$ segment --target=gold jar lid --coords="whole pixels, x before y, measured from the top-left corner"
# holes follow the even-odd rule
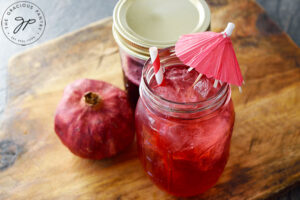
[[[121,48],[131,55],[143,59],[147,59],[149,56],[148,49],[153,46],[160,48],[164,48],[175,45],[179,37],[184,34],[206,31],[209,27],[210,23],[210,11],[207,3],[203,0],[120,0],[115,7],[113,15],[113,33],[116,41]]]

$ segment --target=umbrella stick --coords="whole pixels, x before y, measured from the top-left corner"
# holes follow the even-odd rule
[[[239,88],[239,92],[242,93],[242,87],[237,87]]]
[[[215,79],[213,87],[216,88],[217,88],[218,84],[218,80]]]
[[[196,84],[201,78],[203,74],[200,73],[194,82],[192,86],[193,88]]]
[[[189,73],[191,71],[195,68],[192,67],[191,66],[188,70]]]

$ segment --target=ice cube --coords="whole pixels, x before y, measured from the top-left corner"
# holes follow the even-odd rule
[[[182,70],[177,68],[172,68],[172,70],[171,68],[167,74],[166,73],[166,78],[170,80],[181,80],[179,81],[183,80],[186,75],[183,69]]]
[[[209,79],[202,79],[204,78],[201,79],[195,84],[194,89],[197,93],[201,95],[201,97],[206,98],[210,91],[212,87],[212,84]]]

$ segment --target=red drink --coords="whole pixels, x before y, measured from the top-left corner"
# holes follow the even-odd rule
[[[145,171],[155,184],[165,191],[177,196],[193,196],[204,192],[214,185],[222,173],[229,157],[230,140],[234,123],[234,110],[232,102],[230,98],[230,87],[226,84],[213,89],[213,80],[203,76],[194,87],[193,83],[199,74],[195,70],[187,72],[188,67],[181,64],[174,56],[160,55],[162,64],[165,69],[165,84],[162,86],[157,86],[153,73],[152,67],[149,61],[147,61],[143,74],[140,91],[141,96],[137,104],[135,117],[136,121],[137,140],[139,156]]]
[[[142,69],[146,61],[135,57],[131,56],[120,49],[120,53],[122,64],[123,75],[125,87],[127,94],[128,99],[130,104],[133,109],[135,109],[139,96],[139,86],[142,73]]]

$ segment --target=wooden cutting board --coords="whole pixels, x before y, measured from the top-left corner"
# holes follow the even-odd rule
[[[92,161],[79,158],[70,153],[61,143],[55,134],[53,128],[54,111],[62,95],[64,87],[71,82],[80,78],[88,78],[104,80],[123,89],[122,76],[117,46],[111,33],[112,19],[106,19],[74,32],[18,55],[10,60],[8,71],[8,103],[1,118],[0,131],[0,199],[163,199],[177,199],[159,190],[146,176],[137,158],[135,144],[117,157],[101,161]],[[236,123],[232,140],[230,159],[217,185],[204,194],[191,199],[234,200],[267,198],[300,182],[300,50],[266,15],[264,11],[252,0],[210,0],[212,15],[212,31],[222,31],[228,21],[234,22],[237,27],[232,38],[246,83],[241,94],[234,87],[232,97],[235,105],[236,115]]]

